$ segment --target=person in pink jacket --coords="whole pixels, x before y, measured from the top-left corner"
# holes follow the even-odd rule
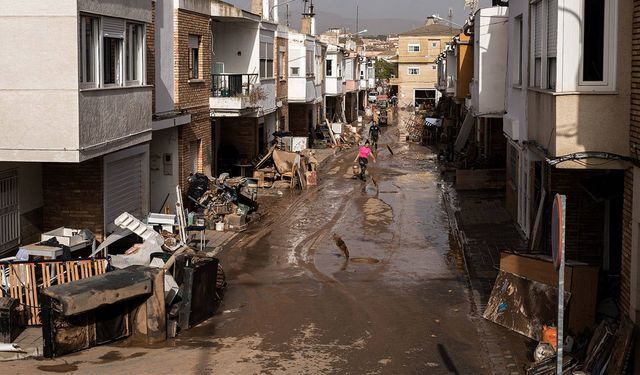
[[[359,177],[363,180],[367,179],[365,173],[369,157],[373,158],[374,163],[377,162],[375,156],[371,150],[369,141],[367,140],[364,145],[359,148],[358,154],[354,162],[358,161],[360,168],[360,172]]]

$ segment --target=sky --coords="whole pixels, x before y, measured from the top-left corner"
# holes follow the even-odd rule
[[[438,14],[443,18],[447,18],[449,9],[453,9],[453,22],[463,24],[470,12],[464,8],[465,0],[314,0],[318,32],[322,32],[331,27],[346,27],[353,31],[356,27],[356,7],[358,8],[359,30],[368,29],[367,35],[390,34],[406,31],[422,26],[428,15]],[[290,18],[292,27],[298,27],[303,0],[294,0],[290,5]],[[228,2],[244,9],[250,10],[250,0],[225,0]],[[281,19],[285,19],[286,6],[279,6]],[[480,6],[490,6],[490,0],[480,0]],[[280,0],[281,4],[286,0]]]

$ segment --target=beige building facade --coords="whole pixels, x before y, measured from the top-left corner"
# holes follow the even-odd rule
[[[398,85],[398,95],[400,104],[404,106],[409,105],[417,106],[424,105],[435,108],[438,94],[436,87],[438,78],[436,60],[452,36],[458,34],[459,30],[443,24],[439,24],[435,18],[429,17],[425,26],[399,34],[398,59],[398,78],[392,80],[392,85]]]

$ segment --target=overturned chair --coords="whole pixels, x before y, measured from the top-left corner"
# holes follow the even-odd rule
[[[165,341],[167,337],[164,286],[164,273],[163,269],[140,266],[131,266],[124,269],[103,274],[95,277],[49,287],[41,292],[44,348],[44,356],[50,358],[85,349],[127,337],[150,344]]]

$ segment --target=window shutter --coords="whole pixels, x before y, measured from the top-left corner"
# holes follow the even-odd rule
[[[542,19],[542,0],[534,4],[535,31],[534,52],[534,57],[542,57],[542,24],[543,26]]]
[[[125,29],[125,24],[123,19],[112,18],[108,17],[103,17],[103,34],[105,37],[116,38],[124,39]]]
[[[557,36],[558,13],[558,0],[548,0],[548,11],[547,34],[547,57],[556,57],[557,53],[557,42],[558,34]]]
[[[199,47],[199,36],[195,35],[189,35],[188,41],[189,47],[189,48],[193,48],[198,49]]]

